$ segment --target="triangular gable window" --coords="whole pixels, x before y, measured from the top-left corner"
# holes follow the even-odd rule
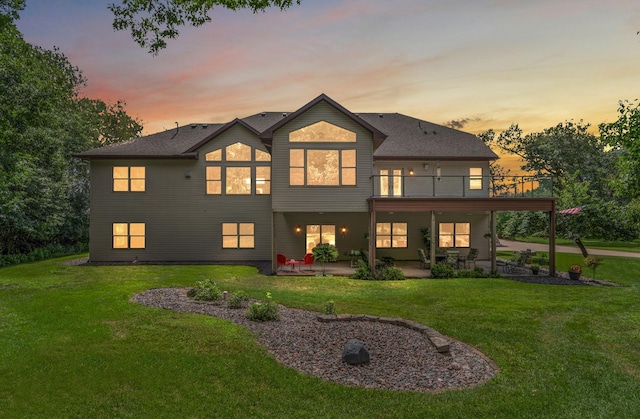
[[[222,151],[221,149],[217,149],[206,154],[206,161],[221,161],[222,159]]]
[[[249,146],[238,142],[225,147],[226,161],[252,161],[252,148]]]
[[[324,121],[320,121],[292,132],[289,135],[289,142],[356,142],[356,133]]]

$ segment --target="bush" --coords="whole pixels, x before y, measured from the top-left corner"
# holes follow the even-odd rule
[[[209,279],[204,280],[196,282],[196,287],[191,290],[187,295],[195,300],[204,301],[216,301],[220,299],[222,295],[222,291],[220,289],[213,280]]]
[[[33,262],[80,253],[88,251],[88,246],[82,243],[71,246],[64,246],[60,244],[52,244],[39,248],[35,249],[28,253],[0,255],[0,267],[4,267],[19,264]]]
[[[336,315],[335,302],[332,300],[325,302],[323,309],[324,314],[329,315]]]
[[[385,267],[381,267],[376,270],[376,272],[372,272],[370,267],[367,263],[362,260],[358,260],[358,267],[355,273],[349,277],[353,279],[372,280],[404,280],[405,278],[403,271],[399,268],[394,266]]]
[[[244,302],[248,300],[248,295],[243,291],[238,291],[230,296],[227,301],[227,304],[229,308],[236,309],[242,308]]]
[[[439,262],[432,266],[431,273],[431,278],[452,278],[456,277],[455,271],[452,267],[447,264],[443,262]]]
[[[275,321],[279,320],[279,315],[277,303],[272,300],[271,292],[266,292],[266,299],[259,302],[254,303],[250,305],[247,311],[247,318],[252,321]]]

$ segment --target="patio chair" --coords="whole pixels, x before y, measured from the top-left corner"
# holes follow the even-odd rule
[[[277,270],[281,270],[284,266],[289,266],[291,265],[291,261],[285,255],[281,253],[277,254]]]
[[[455,269],[459,269],[459,260],[460,252],[458,251],[446,251],[446,263]]]
[[[418,251],[420,262],[420,268],[423,269],[430,269],[431,265],[430,261],[427,257],[424,250],[421,248],[419,248]]]
[[[314,262],[314,257],[312,253],[306,253],[301,263],[300,269],[302,272],[303,268],[303,267],[307,266],[309,268],[304,270],[309,272],[313,272],[312,266]]]
[[[470,247],[469,252],[466,256],[460,256],[459,258],[459,262],[462,262],[465,269],[471,267],[471,263],[473,263],[475,269],[476,265],[476,260],[478,256],[479,252],[477,248],[471,248]]]

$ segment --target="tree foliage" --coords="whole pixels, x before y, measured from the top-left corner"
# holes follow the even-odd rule
[[[13,23],[9,23],[0,28],[0,100],[0,254],[24,253],[51,243],[72,244],[88,240],[88,169],[86,164],[72,157],[76,153],[108,143],[128,139],[139,134],[143,127],[125,113],[121,101],[112,106],[98,100],[80,99],[78,93],[85,81],[80,70],[72,65],[63,54],[33,46],[25,42]]]
[[[130,30],[133,38],[139,45],[155,55],[162,49],[166,48],[168,39],[175,39],[179,34],[179,27],[187,25],[197,27],[212,21],[208,13],[215,6],[220,6],[234,11],[240,9],[249,9],[255,13],[265,10],[269,7],[277,7],[281,10],[288,8],[293,4],[293,0],[122,0],[122,5],[112,4],[108,6],[114,15],[113,26],[115,30]],[[296,4],[300,4],[300,0],[296,0]]]
[[[631,102],[627,101],[620,101],[618,110],[619,116],[618,120],[612,123],[604,123],[599,126],[603,140],[619,154],[619,159],[617,163],[617,167],[619,171],[618,177],[615,179],[614,186],[619,195],[625,195],[631,198],[640,198],[640,102],[636,100]]]
[[[479,136],[488,144],[518,156],[523,160],[522,169],[540,175],[550,175],[554,177],[553,190],[558,209],[585,206],[578,215],[558,215],[556,228],[559,236],[573,239],[582,237],[599,238],[607,240],[628,239],[638,238],[640,214],[637,209],[640,205],[627,194],[621,193],[614,169],[626,152],[627,143],[620,139],[633,140],[624,136],[634,131],[632,120],[637,117],[637,106],[632,109],[625,107],[624,112],[626,118],[608,126],[609,132],[618,133],[616,144],[611,138],[599,137],[589,132],[589,124],[565,122],[535,133],[524,135],[518,125],[513,125],[497,136],[491,129]],[[544,213],[526,212],[512,212],[499,215],[497,226],[500,237],[547,236],[549,230],[547,217]],[[550,187],[541,183],[538,189]],[[625,176],[624,180],[630,180],[633,176]]]

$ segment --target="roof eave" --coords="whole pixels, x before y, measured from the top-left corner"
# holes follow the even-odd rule
[[[179,160],[198,160],[198,152],[191,152],[187,153],[168,155],[138,155],[132,154],[110,155],[83,154],[81,153],[72,155],[73,157],[85,160],[119,160],[128,159],[133,160],[137,159],[154,160],[181,159]]]

